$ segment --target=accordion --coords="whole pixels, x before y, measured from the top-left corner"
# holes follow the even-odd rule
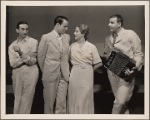
[[[129,69],[131,70],[134,66],[135,68],[135,62],[134,60],[130,58],[126,55],[120,52],[118,52],[112,51],[112,52],[108,59],[104,64],[105,67],[121,78],[124,79],[126,78],[125,73],[126,70]]]

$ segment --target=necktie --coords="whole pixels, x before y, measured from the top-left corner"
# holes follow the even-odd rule
[[[113,48],[114,46],[114,45],[116,41],[117,34],[115,33],[113,33]]]

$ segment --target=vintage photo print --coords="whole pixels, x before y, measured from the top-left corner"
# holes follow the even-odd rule
[[[149,119],[149,1],[68,1],[1,1],[1,119],[114,119]],[[127,82],[123,81],[118,84],[114,82],[117,78],[115,73],[110,77],[108,67],[105,66],[106,58],[105,53],[110,54],[110,49],[118,51],[123,53],[138,61],[140,61],[138,57],[141,56],[142,60],[141,69],[136,71],[136,75],[132,78],[132,82]],[[52,84],[55,81],[45,81],[48,79],[54,79],[59,70],[57,68],[57,64],[63,74],[58,77],[61,79],[67,79],[65,72],[70,70],[71,73],[68,72],[68,80],[66,86],[59,91],[65,91],[65,94],[59,97],[66,98],[64,103],[54,101],[52,106],[57,106],[57,104],[64,104],[66,112],[58,114],[51,114],[45,110],[49,109],[45,102],[51,104],[52,97],[59,96],[58,89],[59,84]],[[112,108],[117,104],[126,106],[123,104],[128,102],[127,106],[129,111],[119,114],[111,114],[117,112],[120,108],[119,107],[115,110]],[[89,72],[89,68],[78,65],[80,63],[89,63],[92,71],[96,64],[99,63],[103,64],[93,72]],[[63,61],[56,60],[60,55],[62,59],[66,49],[68,50],[67,55],[71,54],[68,56],[69,64]],[[114,27],[114,20],[118,19],[110,16],[118,14],[117,15],[122,15],[123,21],[118,21],[117,27]],[[66,17],[62,24],[58,23],[55,24],[54,19],[58,16],[64,16]],[[116,41],[112,37],[117,30],[118,34],[118,39],[112,48],[112,40]],[[78,46],[78,41],[85,37],[85,42],[86,47]],[[54,30],[58,37],[54,40],[47,35],[54,33]],[[66,37],[67,45],[62,42],[59,42],[58,39],[65,40],[64,34],[65,35],[70,37]],[[61,49],[57,48],[56,41],[58,42]],[[18,42],[22,38],[27,38],[22,42]],[[69,52],[74,50],[78,51],[77,53]],[[123,64],[123,61],[119,62],[116,65]],[[81,69],[88,70],[84,72],[80,72]],[[76,85],[76,91],[71,87]],[[85,30],[82,34],[80,27]],[[69,108],[74,109],[70,113]],[[51,43],[46,44],[49,39]],[[75,64],[79,67],[73,68]],[[46,87],[50,84],[52,88]],[[85,32],[88,25],[88,32]],[[43,59],[43,63],[38,62]],[[70,69],[66,67],[70,64]],[[117,71],[117,67],[112,70]],[[74,55],[78,57],[69,57]],[[18,24],[21,20],[22,24]],[[61,34],[57,34],[58,30]],[[62,54],[59,50],[63,50]],[[45,57],[37,58],[45,55]],[[71,81],[75,79],[75,83]],[[51,62],[56,62],[56,65]],[[56,85],[56,90],[53,88]],[[57,49],[56,51],[50,49]],[[44,68],[40,66],[45,65]],[[68,101],[70,97],[71,102]],[[91,113],[87,111],[94,111]],[[121,29],[116,28],[119,26]],[[119,33],[120,30],[124,31]],[[88,37],[86,39],[86,33]],[[111,40],[108,43],[107,40]],[[53,65],[53,67],[47,67]],[[115,90],[120,92],[114,92]],[[20,47],[15,46],[16,44]],[[54,94],[50,96],[53,92]],[[26,95],[29,97],[24,97]],[[127,102],[122,101],[127,100]]]

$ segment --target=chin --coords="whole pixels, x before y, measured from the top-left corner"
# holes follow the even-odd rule
[[[77,40],[77,37],[75,37],[75,40]]]
[[[113,32],[112,28],[111,30],[110,28],[110,32]]]

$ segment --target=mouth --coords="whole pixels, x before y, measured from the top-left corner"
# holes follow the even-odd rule
[[[108,29],[111,31],[114,29],[110,28]]]

